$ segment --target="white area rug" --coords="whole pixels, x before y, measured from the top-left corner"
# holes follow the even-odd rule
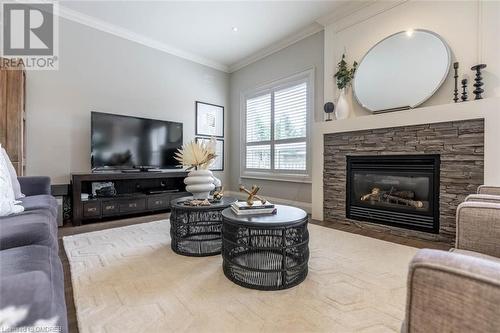
[[[404,315],[407,266],[417,249],[309,224],[310,250],[309,275],[303,283],[292,289],[268,292],[246,289],[233,284],[223,275],[220,256],[196,258],[177,255],[170,250],[169,220],[154,222],[65,237],[64,244],[69,259],[80,332],[270,332],[384,332],[399,331]]]

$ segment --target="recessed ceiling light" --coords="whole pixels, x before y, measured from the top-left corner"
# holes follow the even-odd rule
[[[232,27],[232,31],[234,32],[238,32],[238,28],[236,27]]]

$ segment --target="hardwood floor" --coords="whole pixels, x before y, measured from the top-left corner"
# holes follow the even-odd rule
[[[319,221],[315,220],[311,220],[311,223],[323,226],[334,229],[365,236],[403,245],[419,248],[426,248],[442,250],[448,250],[452,247],[449,244],[440,242],[421,240],[399,236],[386,233],[370,229],[365,229],[360,227],[338,223],[334,224],[327,222]]]
[[[78,332],[76,313],[74,302],[70,271],[69,262],[63,247],[62,237],[96,231],[155,221],[162,219],[168,218],[169,214],[164,213],[152,215],[130,218],[78,226],[66,225],[59,229],[59,255],[61,259],[64,271],[65,291],[68,319],[69,333]],[[390,242],[420,248],[427,248],[447,250],[451,247],[447,244],[420,240],[406,238],[348,225],[327,223],[311,219],[311,223],[330,228],[346,232],[357,234]]]

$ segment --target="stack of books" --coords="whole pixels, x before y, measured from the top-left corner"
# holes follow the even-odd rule
[[[254,201],[253,205],[248,205],[247,201],[235,201],[231,206],[232,211],[237,215],[249,215],[272,214],[276,214],[276,209],[274,205],[267,201],[264,204],[260,201]]]

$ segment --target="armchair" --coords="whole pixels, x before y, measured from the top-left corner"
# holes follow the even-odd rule
[[[485,201],[467,201],[460,204],[457,209],[456,224],[456,243],[454,252],[475,252],[500,258],[500,198],[498,196],[499,202]],[[500,271],[497,273],[500,275]]]
[[[464,201],[467,202],[472,202],[470,201],[479,202],[485,202],[500,203],[500,195],[480,194],[472,194],[468,196],[467,196]]]
[[[478,187],[477,194],[483,194],[496,195],[500,195],[500,187],[498,186],[492,186],[482,185]]]
[[[408,279],[406,318],[401,331],[406,332],[500,332],[500,195],[500,189],[489,186],[481,186],[478,190],[478,194],[471,195],[457,208],[456,225],[456,246],[450,252],[425,249],[418,251],[410,264]]]
[[[418,252],[411,262],[408,278],[406,317],[402,332],[451,332],[455,333],[464,332],[500,332],[500,260],[496,259],[436,250],[423,249]]]

